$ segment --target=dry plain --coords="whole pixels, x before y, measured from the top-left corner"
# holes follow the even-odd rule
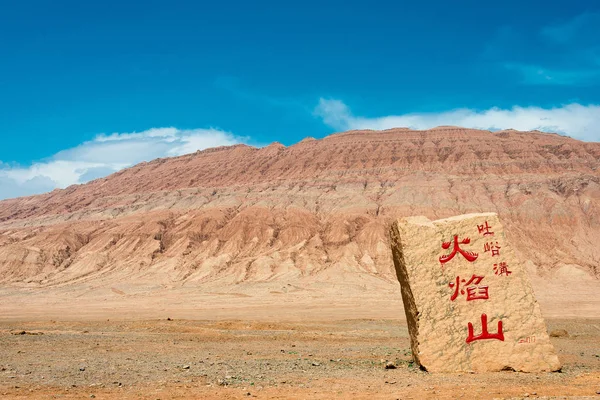
[[[262,307],[265,313],[255,313],[245,307],[224,307],[218,319],[205,319],[207,314],[197,314],[203,319],[179,319],[175,308],[165,312],[160,319],[125,319],[118,313],[86,314],[85,309],[78,309],[77,318],[31,320],[3,319],[0,324],[0,396],[9,399],[77,399],[81,398],[170,399],[204,398],[209,399],[274,398],[325,399],[335,398],[410,399],[453,399],[536,398],[569,399],[600,398],[600,318],[551,318],[547,320],[549,331],[564,329],[570,336],[551,338],[563,365],[562,372],[528,374],[519,372],[434,374],[421,371],[412,364],[408,333],[400,303],[377,303],[371,302],[373,318],[347,318],[352,314],[347,307],[340,307],[340,314],[335,317],[335,306],[307,307],[304,314],[293,308]],[[384,368],[389,361],[395,364],[395,369]],[[369,312],[357,306],[359,316]]]
[[[37,196],[0,202],[0,397],[5,398],[128,398],[132,399],[207,398],[403,398],[600,398],[600,185],[600,145],[540,132],[499,131],[493,132],[441,126],[430,130],[350,131],[318,140],[308,138],[289,148],[277,143],[260,149],[242,145],[207,150],[185,156],[142,163],[102,179]],[[525,266],[550,331],[564,328],[570,336],[551,338],[563,365],[561,373],[531,374],[509,372],[478,374],[430,374],[412,367],[399,286],[394,275],[388,233],[389,223],[400,216],[423,215],[431,219],[488,211],[498,213],[516,253]],[[396,369],[385,369],[386,362],[395,363]]]

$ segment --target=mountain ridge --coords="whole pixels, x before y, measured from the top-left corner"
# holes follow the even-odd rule
[[[598,289],[600,251],[594,243],[600,236],[600,143],[586,143],[562,136],[533,132],[505,131],[494,132],[456,128],[430,130],[353,131],[301,142],[288,147],[276,143],[259,149],[241,144],[138,164],[104,178],[43,195],[0,201],[0,284],[14,288],[108,288],[116,282],[129,288],[212,288],[218,292],[237,289],[259,301],[281,291],[282,282],[338,298],[360,293],[393,293],[397,284],[392,265],[387,228],[395,218],[420,214],[435,219],[474,212],[497,212],[505,225],[506,234],[534,280],[540,298],[548,304],[555,304],[555,293],[569,292],[580,309],[599,310],[592,293]],[[259,295],[254,292],[265,285],[271,289]]]

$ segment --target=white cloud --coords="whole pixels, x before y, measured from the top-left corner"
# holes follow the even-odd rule
[[[429,129],[437,126],[448,125],[490,130],[513,129],[524,131],[535,130],[564,134],[584,141],[600,141],[600,105],[583,105],[574,103],[554,108],[526,107],[515,106],[509,109],[492,108],[487,110],[459,109],[436,113],[417,113],[369,118],[365,117],[354,116],[346,105],[341,100],[321,98],[318,105],[315,109],[315,114],[323,119],[324,123],[338,130],[363,129],[371,129],[380,130],[398,127],[408,127],[414,129]]]
[[[46,192],[55,188],[63,188],[73,184],[83,183],[104,176],[140,162],[162,157],[177,156],[212,147],[231,145],[247,140],[227,132],[215,129],[204,129],[182,130],[171,127],[168,128],[155,128],[140,132],[126,133],[115,133],[108,135],[99,135],[93,140],[59,152],[46,161],[38,162],[26,167],[15,167],[0,163],[0,199]]]

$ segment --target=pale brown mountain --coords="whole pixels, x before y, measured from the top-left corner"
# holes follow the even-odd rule
[[[6,304],[0,311],[48,302],[66,307],[76,298],[88,305],[106,300],[112,309],[147,308],[164,301],[172,305],[185,298],[200,302],[198,307],[218,307],[217,297],[259,308],[261,304],[318,304],[349,307],[363,302],[372,306],[400,299],[387,234],[390,221],[400,216],[423,215],[433,219],[474,212],[499,212],[509,240],[524,261],[545,314],[600,316],[600,170],[600,143],[587,143],[554,134],[508,130],[493,132],[452,127],[441,127],[425,131],[401,129],[344,132],[318,140],[308,138],[288,148],[277,142],[261,149],[243,145],[210,149],[188,155],[142,163],[102,179],[46,194],[0,202],[0,293]]]

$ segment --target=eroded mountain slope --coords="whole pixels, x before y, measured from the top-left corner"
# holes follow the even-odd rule
[[[345,292],[396,288],[387,235],[388,222],[400,216],[421,215],[436,219],[469,212],[497,211],[504,222],[509,239],[527,264],[540,298],[552,299],[560,282],[566,294],[578,284],[595,291],[600,273],[599,260],[600,144],[582,142],[552,134],[511,131],[492,132],[449,127],[442,127],[426,131],[399,129],[384,131],[353,131],[330,136],[322,140],[306,139],[290,148],[277,143],[259,149],[243,145],[212,149],[180,157],[143,163],[103,179],[38,196],[0,201],[0,282],[10,287],[45,288],[90,285],[97,288],[126,283],[147,290],[169,287],[211,287],[229,291],[233,284],[251,291],[252,285],[270,284],[271,292],[283,285],[318,288],[325,292],[341,284]]]

